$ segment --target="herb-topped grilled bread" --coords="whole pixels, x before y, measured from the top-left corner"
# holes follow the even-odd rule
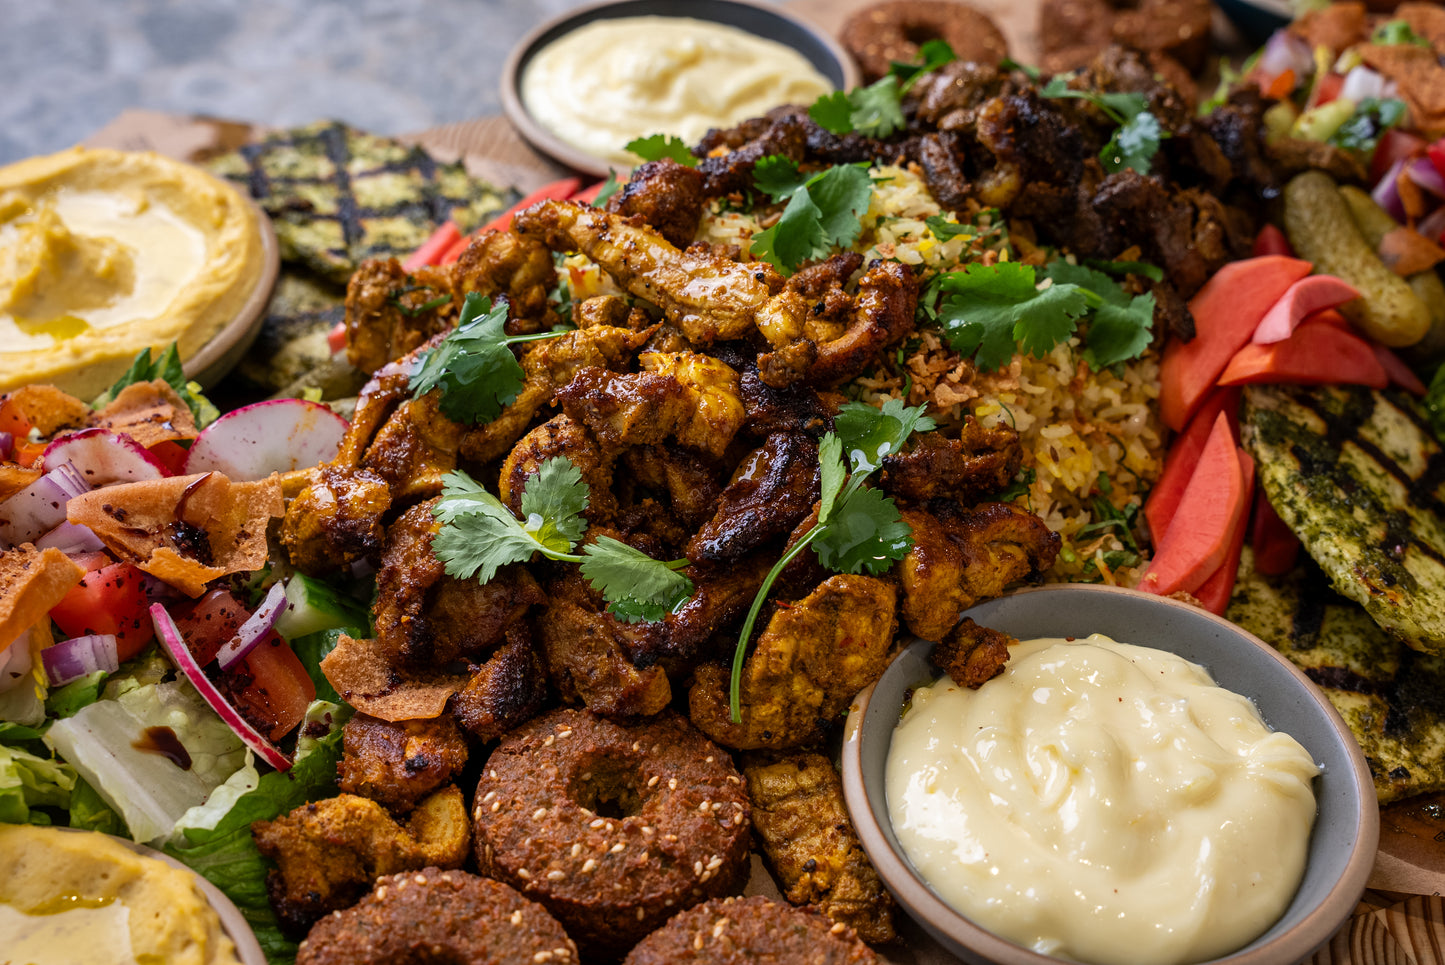
[[[1276,578],[1264,576],[1253,571],[1252,556],[1247,547],[1226,616],[1277,649],[1321,688],[1349,726],[1365,754],[1380,804],[1445,788],[1445,659],[1410,649],[1377,626],[1361,608],[1332,591],[1319,567],[1307,559],[1292,572]]]
[[[243,184],[274,221],[284,260],[298,262],[343,286],[362,260],[373,257],[406,257],[428,238],[435,228],[450,218],[466,233],[517,200],[515,194],[468,175],[461,163],[439,163],[420,147],[359,132],[338,122],[322,122],[274,134],[210,162],[211,171]]]
[[[1445,457],[1416,404],[1404,394],[1344,386],[1248,386],[1242,414],[1243,437],[1258,466],[1260,484],[1273,507],[1342,595],[1360,604],[1381,628],[1413,648],[1445,654]]]

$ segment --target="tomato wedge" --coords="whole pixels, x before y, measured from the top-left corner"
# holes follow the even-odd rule
[[[220,646],[231,639],[251,613],[226,589],[213,589],[192,603],[178,605],[168,608],[183,640],[199,664],[204,667],[215,659]]]
[[[90,570],[82,578],[50,612],[51,619],[70,637],[92,634],[114,634],[117,639],[119,660],[124,661],[136,656],[154,636],[154,626],[149,614],[143,583],[143,573],[134,565],[121,562]]]
[[[259,642],[224,678],[230,678],[223,685],[237,708],[249,722],[273,741],[277,741],[293,730],[303,719],[307,708],[315,696],[315,686],[298,657],[280,636],[272,632]]]

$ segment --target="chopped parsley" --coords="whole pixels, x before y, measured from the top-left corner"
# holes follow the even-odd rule
[[[204,427],[219,417],[220,412],[202,393],[201,385],[185,377],[176,342],[172,343],[153,360],[150,347],[140,350],[125,373],[107,390],[91,402],[92,408],[101,409],[114,400],[121,391],[132,384],[157,380],[163,381],[173,389],[191,411],[198,427]]]
[[[821,564],[835,572],[881,574],[907,555],[913,544],[911,527],[903,520],[893,499],[863,484],[882,466],[884,456],[900,451],[912,433],[932,431],[936,423],[924,414],[926,407],[906,407],[901,400],[889,399],[879,408],[855,401],[842,406],[834,422],[834,430],[825,435],[819,447],[821,485],[818,520],[776,563],[765,578],[748,613],[735,649],[730,686],[730,712],[733,723],[741,721],[740,686],[747,645],[759,613],[775,581],[788,564],[811,545]]]
[[[1074,90],[1069,87],[1067,75],[1055,75],[1040,93],[1046,98],[1069,98],[1085,100],[1106,114],[1118,127],[1113,136],[1100,152],[1099,159],[1106,171],[1113,173],[1128,169],[1147,175],[1162,140],[1170,136],[1161,126],[1158,120],[1148,109],[1148,102],[1143,94],[1131,92],[1119,93]]]
[[[645,137],[637,138],[625,145],[625,149],[640,157],[645,161],[653,161],[669,158],[684,166],[697,167],[699,160],[679,137],[659,133]]]
[[[503,329],[508,315],[506,302],[499,302],[494,306],[489,298],[474,292],[467,295],[462,307],[457,328],[419,358],[411,377],[414,398],[419,398],[434,389],[441,389],[440,410],[450,418],[465,425],[491,421],[516,398],[525,380],[523,369],[509,348],[512,344],[557,337],[568,330],[558,330],[528,335],[508,336]]]
[[[810,107],[809,114],[812,119],[831,133],[842,135],[854,132],[873,137],[886,138],[906,126],[901,104],[902,98],[923,76],[956,59],[956,54],[945,41],[934,39],[921,44],[918,60],[912,63],[893,62],[888,74],[872,84],[845,92],[839,91],[823,96]]]
[[[445,475],[443,493],[431,511],[442,524],[431,545],[447,574],[458,579],[477,578],[482,585],[491,581],[502,566],[529,560],[536,552],[555,561],[581,563],[581,572],[608,602],[608,611],[625,622],[661,619],[690,596],[694,585],[680,571],[689,561],[658,562],[619,540],[605,535],[573,552],[588,527],[581,514],[587,507],[590,495],[579,468],[560,454],[546,460],[526,480],[520,500],[522,520],[463,470]]]
[[[1351,115],[1327,140],[1329,144],[1366,155],[1372,154],[1385,130],[1398,124],[1405,117],[1406,105],[1402,100],[1395,98],[1364,98]]]
[[[860,215],[866,211],[872,195],[872,182],[864,164],[833,166],[811,175],[802,175],[794,163],[785,158],[771,156],[758,162],[755,186],[775,200],[787,199],[787,205],[776,223],[753,236],[750,248],[753,256],[772,265],[785,275],[791,274],[805,261],[825,257],[836,247],[850,246],[861,231]]]
[[[923,296],[927,306],[941,295],[935,318],[956,352],[973,359],[978,368],[989,371],[1003,366],[1017,351],[1040,357],[1074,334],[1083,316],[1093,313],[1084,344],[1084,358],[1096,371],[1139,355],[1150,344],[1155,299],[1150,293],[1130,297],[1116,282],[1103,273],[1059,260],[1046,267],[1043,285],[1031,266],[1007,262],[988,266],[978,263],[936,277]]]

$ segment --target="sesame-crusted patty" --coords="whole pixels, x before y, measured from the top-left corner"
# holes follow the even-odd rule
[[[317,921],[297,952],[296,965],[443,965],[575,965],[579,960],[575,945],[555,919],[544,908],[502,883],[463,872],[428,868],[418,872],[405,872],[379,878],[371,892],[354,906]]]
[[[753,965],[763,960],[781,965],[878,965],[876,954],[859,940],[852,930],[809,909],[797,908],[759,895],[746,898],[714,899],[677,915],[634,947],[622,965],[675,965],[682,962],[697,965]]]
[[[728,755],[672,710],[638,723],[617,723],[577,709],[562,709],[524,725],[504,738],[488,761],[474,799],[475,846],[481,872],[506,882],[547,907],[590,955],[619,955],[680,910],[707,899],[737,892],[745,880],[750,844],[750,811],[744,784]]]

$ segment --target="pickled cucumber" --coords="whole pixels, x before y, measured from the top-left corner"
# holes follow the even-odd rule
[[[1417,344],[1431,328],[1431,316],[1425,304],[1405,281],[1386,268],[1359,228],[1332,178],[1323,172],[1311,170],[1295,176],[1284,190],[1284,226],[1290,243],[1300,257],[1311,262],[1316,273],[1336,275],[1360,291],[1362,296],[1340,307],[1342,312],[1358,328],[1380,343],[1394,348]]]
[[[1428,333],[1406,353],[1412,362],[1428,364],[1445,359],[1445,286],[1434,268],[1405,277],[1406,282],[1426,306],[1431,322]],[[1338,188],[1366,242],[1377,250],[1384,236],[1399,225],[1369,194],[1357,187],[1348,185]]]

